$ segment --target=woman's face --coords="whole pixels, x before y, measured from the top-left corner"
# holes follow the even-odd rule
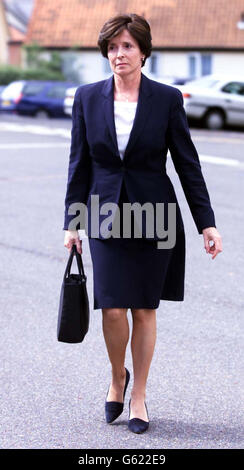
[[[110,40],[109,39],[107,53],[111,68],[114,73],[123,76],[131,73],[137,70],[141,70],[141,66],[142,62],[141,60],[144,55],[141,51],[139,47],[138,43],[129,32],[125,29],[118,35]]]

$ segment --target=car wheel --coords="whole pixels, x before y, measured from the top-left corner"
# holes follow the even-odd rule
[[[204,118],[204,122],[205,126],[209,129],[221,129],[224,127],[225,123],[225,117],[223,113],[219,110],[212,110],[208,111]]]
[[[39,109],[41,110],[39,110],[35,113],[35,117],[38,118],[45,118],[43,119],[49,118],[49,113],[47,111],[43,110]]]

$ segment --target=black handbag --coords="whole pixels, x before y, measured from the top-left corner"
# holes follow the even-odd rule
[[[76,245],[74,244],[70,253],[63,279],[60,296],[58,316],[57,335],[58,342],[59,341],[70,343],[77,343],[82,342],[87,332],[88,332],[90,316],[89,307],[89,302],[86,284],[87,276],[85,275],[81,256],[77,251]],[[77,264],[78,266],[79,274],[70,274],[71,265],[73,260],[74,254],[76,255]]]

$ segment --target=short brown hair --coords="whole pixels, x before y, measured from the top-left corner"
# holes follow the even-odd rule
[[[138,15],[133,13],[131,14],[123,14],[117,15],[107,20],[103,26],[99,34],[98,42],[97,43],[103,56],[108,58],[107,52],[108,46],[108,41],[119,34],[126,28],[133,38],[138,42],[140,50],[145,55],[145,59],[142,62],[142,68],[144,65],[147,57],[151,56],[152,46],[152,40],[150,26],[143,16]]]

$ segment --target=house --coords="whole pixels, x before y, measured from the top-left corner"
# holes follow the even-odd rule
[[[211,73],[239,73],[244,72],[244,5],[243,0],[237,0],[230,2],[223,0],[150,0],[146,2],[134,0],[68,0],[35,0],[33,12],[28,28],[26,39],[27,43],[37,42],[48,50],[59,50],[62,54],[64,66],[64,72],[75,71],[80,81],[87,82],[97,81],[111,75],[111,71],[108,60],[102,57],[97,46],[98,34],[105,21],[110,17],[120,13],[135,13],[143,15],[150,23],[152,34],[153,51],[142,71],[158,77],[172,76],[177,77],[194,78]]]
[[[18,66],[22,65],[24,61],[24,54],[22,49],[23,41],[24,43],[28,23],[31,13],[34,0],[0,0],[0,32],[1,30],[0,39],[0,63]]]
[[[2,0],[0,0],[0,32],[1,30],[0,39],[0,65],[5,64],[7,63],[8,59],[8,38],[9,40],[8,26],[6,20],[5,12],[4,7]]]

